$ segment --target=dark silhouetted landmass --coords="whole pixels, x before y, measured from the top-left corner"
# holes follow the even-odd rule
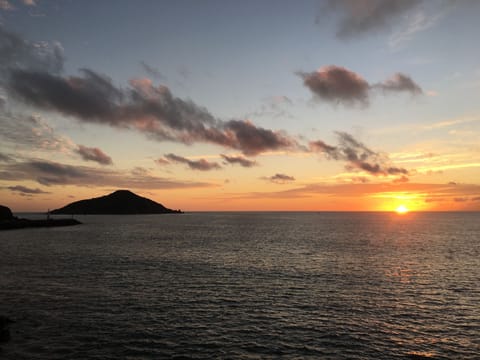
[[[10,340],[10,331],[9,327],[13,322],[12,320],[5,316],[1,315],[0,316],[0,343],[7,342]]]
[[[26,228],[45,227],[49,227],[68,226],[81,224],[82,223],[74,219],[53,219],[49,218],[41,220],[34,220],[19,218],[14,216],[9,208],[5,206],[0,205],[0,230],[6,230]]]
[[[8,207],[0,205],[0,221],[7,221],[15,219],[11,211]]]
[[[4,221],[0,222],[0,230],[6,230],[27,228],[50,227],[56,227],[78,225],[82,223],[75,219],[48,219],[40,220],[20,219],[16,218],[16,219],[8,221]]]
[[[182,211],[169,209],[154,201],[137,195],[130,191],[126,190],[118,190],[108,195],[92,199],[76,201],[62,208],[51,211],[51,214],[109,214],[116,215],[139,214],[157,214],[180,213]]]

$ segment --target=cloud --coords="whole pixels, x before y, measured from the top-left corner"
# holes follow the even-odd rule
[[[38,188],[35,189],[27,187],[20,185],[15,185],[17,186],[12,186],[8,187],[8,189],[15,192],[19,192],[19,193],[32,195],[35,194],[50,194],[50,192],[47,192],[42,190]]]
[[[343,161],[347,162],[346,166],[347,170],[358,170],[363,171],[375,176],[382,176],[395,175],[404,176],[409,174],[407,169],[392,166],[387,156],[373,151],[357,140],[350,134],[343,132],[336,132],[338,141],[336,146],[327,145],[322,140],[310,142],[310,147],[311,151],[323,153],[330,159]]]
[[[295,178],[291,176],[279,173],[269,177],[265,177],[264,179],[274,183],[281,184],[283,184],[289,182],[295,181]]]
[[[374,85],[372,86],[386,92],[409,92],[413,95],[421,94],[423,92],[419,85],[414,82],[409,76],[399,73],[394,74],[394,75],[383,82]]]
[[[86,161],[93,161],[98,163],[102,165],[109,165],[113,164],[112,159],[100,149],[98,148],[90,148],[83,145],[78,145],[78,148],[74,151],[78,154]]]
[[[275,118],[294,118],[294,117],[287,108],[293,106],[293,101],[287,96],[282,95],[280,96],[275,96],[264,98],[259,108],[252,112],[248,113],[246,117],[260,117],[267,116]]]
[[[256,161],[248,159],[242,156],[230,156],[222,154],[221,153],[221,157],[225,160],[226,163],[231,164],[236,164],[249,168],[258,165]]]
[[[24,161],[0,165],[0,180],[9,181],[35,181],[45,186],[64,185],[84,186],[88,187],[95,186],[107,186],[116,188],[149,189],[168,189],[199,188],[216,186],[215,184],[202,182],[173,180],[149,175],[141,176],[133,175],[123,171],[118,171],[81,166],[76,166],[38,159],[28,159]]]
[[[229,120],[224,125],[224,131],[230,141],[229,143],[230,147],[242,150],[243,153],[247,155],[255,155],[267,151],[285,149],[289,149],[297,146],[297,142],[285,133],[262,128],[255,125],[250,121],[238,120]]]
[[[25,151],[53,150],[65,153],[70,152],[75,146],[72,140],[59,134],[39,115],[30,115],[14,114],[0,109],[0,138],[4,146],[7,144],[16,149],[20,148]]]
[[[63,114],[73,116],[82,121],[103,124],[115,127],[137,130],[158,141],[173,141],[189,144],[196,142],[207,142],[239,150],[248,155],[255,155],[264,151],[292,148],[297,143],[285,133],[257,127],[249,121],[241,120],[222,121],[215,118],[204,108],[191,101],[174,97],[166,86],[155,87],[149,79],[137,79],[130,81],[130,86],[126,89],[116,88],[108,77],[98,74],[91,70],[81,69],[81,76],[63,77],[44,72],[33,72],[21,70],[12,71],[9,83],[7,88],[11,94],[31,105],[41,109],[59,112]]]
[[[157,141],[171,141],[189,144],[199,142],[216,144],[224,147],[242,151],[245,155],[256,155],[264,151],[285,150],[297,147],[296,141],[285,133],[259,127],[247,120],[232,119],[225,121],[216,118],[205,108],[196,104],[190,99],[185,100],[175,97],[166,86],[154,86],[150,79],[132,79],[126,88],[116,87],[110,78],[89,69],[80,69],[79,76],[63,76],[59,74],[63,67],[64,58],[61,46],[57,43],[31,43],[0,27],[0,78],[8,95],[38,109],[50,111],[73,117],[80,121],[101,124],[119,128],[136,130]]]
[[[9,155],[2,153],[0,153],[0,162],[8,162],[12,161],[12,157]]]
[[[172,163],[166,159],[162,157],[162,158],[155,159],[154,161],[159,165],[168,165]]]
[[[153,78],[160,80],[165,80],[166,78],[160,71],[160,70],[155,67],[152,66],[143,61],[140,62],[140,63],[142,67],[147,74]]]
[[[310,89],[312,93],[320,99],[328,102],[339,103],[346,105],[353,105],[357,103],[365,105],[368,104],[369,90],[369,84],[359,75],[343,67],[331,65],[320,68],[318,71],[307,73],[301,72],[297,74],[304,79],[304,85]]]
[[[340,14],[340,18],[337,26],[337,30],[336,34],[338,38],[347,39],[358,37],[369,33],[386,29],[388,30],[399,21],[400,17],[414,8],[423,1],[419,0],[364,0],[360,1],[356,0],[329,0],[323,10],[327,15],[333,12]]]
[[[426,30],[430,28],[436,24],[446,13],[439,13],[435,15],[426,15],[423,10],[419,10],[410,16],[407,17],[406,25],[399,30],[392,34],[388,42],[389,46],[392,50],[397,50],[401,48],[403,44],[411,40],[416,33]]]
[[[0,0],[0,10],[3,10],[10,11],[15,9],[8,0]]]
[[[4,81],[7,78],[10,71],[16,69],[16,70],[43,71],[54,73],[58,73],[63,69],[64,61],[63,48],[59,42],[30,42],[23,39],[14,33],[7,31],[4,27],[0,25],[0,80]]]
[[[378,89],[386,93],[405,92],[409,92],[413,95],[418,95],[424,93],[419,85],[414,82],[411,77],[401,73],[396,73],[383,82],[370,84],[362,77],[356,73],[343,67],[332,65],[322,67],[316,71],[308,73],[302,72],[297,73],[303,80],[305,85],[313,94],[316,99],[327,102],[349,106],[357,105],[366,106],[369,104],[371,91]]]
[[[145,176],[149,175],[149,170],[145,168],[141,167],[135,167],[129,172],[134,176]]]
[[[22,0],[22,3],[27,6],[36,6],[36,0]]]
[[[190,168],[194,170],[207,171],[211,170],[220,169],[221,167],[218,163],[214,162],[210,162],[204,159],[196,160],[192,160],[173,154],[170,154],[172,153],[164,155],[166,159],[172,162],[181,163],[187,164]]]

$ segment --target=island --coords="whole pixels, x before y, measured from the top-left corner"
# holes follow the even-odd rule
[[[82,224],[75,219],[71,218],[65,219],[53,219],[48,216],[48,213],[46,219],[33,220],[20,218],[14,216],[9,208],[0,204],[0,230],[6,230],[27,228],[46,227],[70,226],[75,225]]]
[[[90,214],[97,215],[119,215],[142,214],[178,214],[183,212],[180,210],[174,210],[167,208],[161,204],[147,198],[142,197],[128,190],[118,190],[110,194],[100,197],[73,202],[59,209],[51,211],[51,214],[72,215],[86,215]]]

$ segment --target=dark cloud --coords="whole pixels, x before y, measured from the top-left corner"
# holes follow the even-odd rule
[[[269,177],[265,177],[264,179],[274,183],[283,184],[289,182],[295,181],[295,178],[291,176],[279,173]]]
[[[474,197],[470,200],[473,201],[480,201],[480,196],[476,196],[478,197]]]
[[[214,117],[203,107],[190,100],[185,100],[175,97],[166,86],[154,86],[149,79],[133,79],[125,89],[115,86],[110,78],[88,69],[81,69],[79,76],[64,76],[59,74],[63,67],[63,53],[59,44],[39,43],[31,43],[0,27],[0,78],[8,95],[39,109],[57,112],[74,117],[81,121],[140,131],[150,138],[160,141],[172,141],[188,144],[197,142],[212,143],[228,148],[239,150],[248,155],[255,155],[264,151],[293,148],[297,145],[296,141],[284,133],[258,127],[248,121],[236,120],[223,121]],[[142,62],[146,71],[156,73],[153,68]]]
[[[161,141],[167,140],[190,144],[196,142],[204,142],[217,144],[226,147],[240,150],[247,155],[254,155],[264,151],[294,147],[297,143],[286,134],[258,127],[248,121],[238,120],[222,121],[215,118],[204,108],[189,100],[184,100],[174,97],[166,86],[154,87],[149,79],[131,80],[129,89],[121,89],[114,86],[109,78],[86,69],[82,69],[80,77],[63,77],[43,72],[33,72],[18,70],[12,72],[8,88],[11,93],[32,106],[73,116],[82,121],[104,124],[116,127],[135,129],[154,139]]]
[[[310,90],[317,99],[324,101],[347,106],[359,105],[366,106],[369,104],[370,96],[372,90],[380,90],[386,93],[403,92],[409,92],[413,95],[418,95],[424,93],[419,85],[414,82],[411,77],[401,73],[396,73],[388,79],[383,82],[373,84],[369,84],[364,78],[354,72],[342,67],[331,65],[320,68],[318,71],[308,73],[300,72],[297,74],[303,79],[304,83]]]
[[[83,166],[75,166],[48,161],[32,159],[20,162],[10,163],[4,165],[0,165],[0,180],[11,181],[34,181],[46,186],[60,185],[91,186],[109,186],[114,188],[151,189],[173,189],[190,188],[211,187],[216,185],[210,183],[190,181],[180,181],[148,175],[139,177],[135,175],[131,175],[124,171],[118,171],[94,168]]]
[[[274,131],[255,126],[252,122],[240,120],[229,120],[224,125],[224,130],[230,142],[229,143],[231,147],[242,150],[243,153],[247,155],[255,155],[259,153],[271,150],[276,150],[292,148],[297,145],[296,142],[285,133]]]
[[[63,48],[58,42],[30,42],[23,39],[19,36],[7,30],[0,24],[0,81],[13,69],[27,69],[31,71],[45,71],[53,73],[59,73],[63,68],[64,61]]]
[[[155,67],[152,66],[143,61],[141,61],[141,65],[144,70],[149,76],[158,80],[165,80],[166,78],[160,71],[160,70]]]
[[[455,203],[456,202],[465,202],[469,200],[467,197],[457,197],[453,199]]]
[[[299,75],[304,79],[304,85],[308,87],[316,97],[322,100],[335,103],[341,103],[345,105],[353,105],[357,103],[365,105],[368,104],[369,92],[369,84],[359,75],[345,68],[333,65],[323,67],[316,71],[308,73],[300,72]]]
[[[345,161],[347,162],[346,167],[349,170],[361,170],[376,176],[383,175],[383,176],[392,175],[397,175],[404,176],[409,174],[407,169],[391,166],[387,156],[373,151],[357,140],[350,134],[343,132],[337,132],[338,144],[337,146],[328,145],[321,141],[310,142],[310,149],[313,151],[323,153],[330,159]]]
[[[374,88],[377,88],[385,92],[409,92],[413,95],[423,94],[423,92],[420,86],[413,81],[410,77],[401,73],[396,73],[391,77],[383,82],[373,85]]]
[[[166,159],[172,162],[182,163],[188,165],[188,167],[194,170],[207,171],[211,170],[220,169],[221,167],[218,163],[214,162],[210,162],[204,159],[195,160],[191,160],[171,153],[164,155]]]
[[[0,153],[0,162],[9,162],[13,160],[11,156],[3,153]]]
[[[38,188],[35,188],[35,189],[19,185],[15,186],[12,186],[8,187],[8,189],[15,192],[19,192],[19,193],[32,195],[37,194],[48,194],[51,192],[47,192],[42,190]]]
[[[82,145],[78,145],[78,148],[74,151],[78,154],[85,160],[88,161],[93,161],[98,163],[102,165],[110,165],[113,163],[111,158],[100,149],[98,148],[90,148]]]
[[[221,157],[224,159],[226,163],[231,164],[237,164],[247,168],[252,167],[258,165],[256,161],[248,159],[242,156],[230,156],[222,154],[221,153]]]
[[[328,15],[333,12],[340,14],[336,36],[343,39],[353,38],[370,32],[388,29],[402,16],[423,1],[421,0],[329,0],[322,9],[322,13],[317,20],[322,18],[322,15]]]
[[[114,118],[120,114],[116,113],[116,105],[120,103],[123,96],[122,92],[113,86],[111,80],[88,69],[81,69],[82,77],[71,77],[65,78],[45,72],[18,70],[12,71],[9,81],[8,90],[30,104],[39,108],[58,111],[64,114],[78,117],[87,120],[93,121],[102,119],[110,123],[114,123],[122,120]]]

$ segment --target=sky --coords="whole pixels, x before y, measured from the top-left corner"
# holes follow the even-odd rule
[[[0,203],[15,212],[48,211],[78,200],[105,195],[118,189],[129,189],[175,210],[194,211],[392,211],[401,205],[416,211],[480,211],[480,50],[478,46],[480,2],[467,0],[440,0],[210,1],[105,0],[94,1],[0,0]]]

